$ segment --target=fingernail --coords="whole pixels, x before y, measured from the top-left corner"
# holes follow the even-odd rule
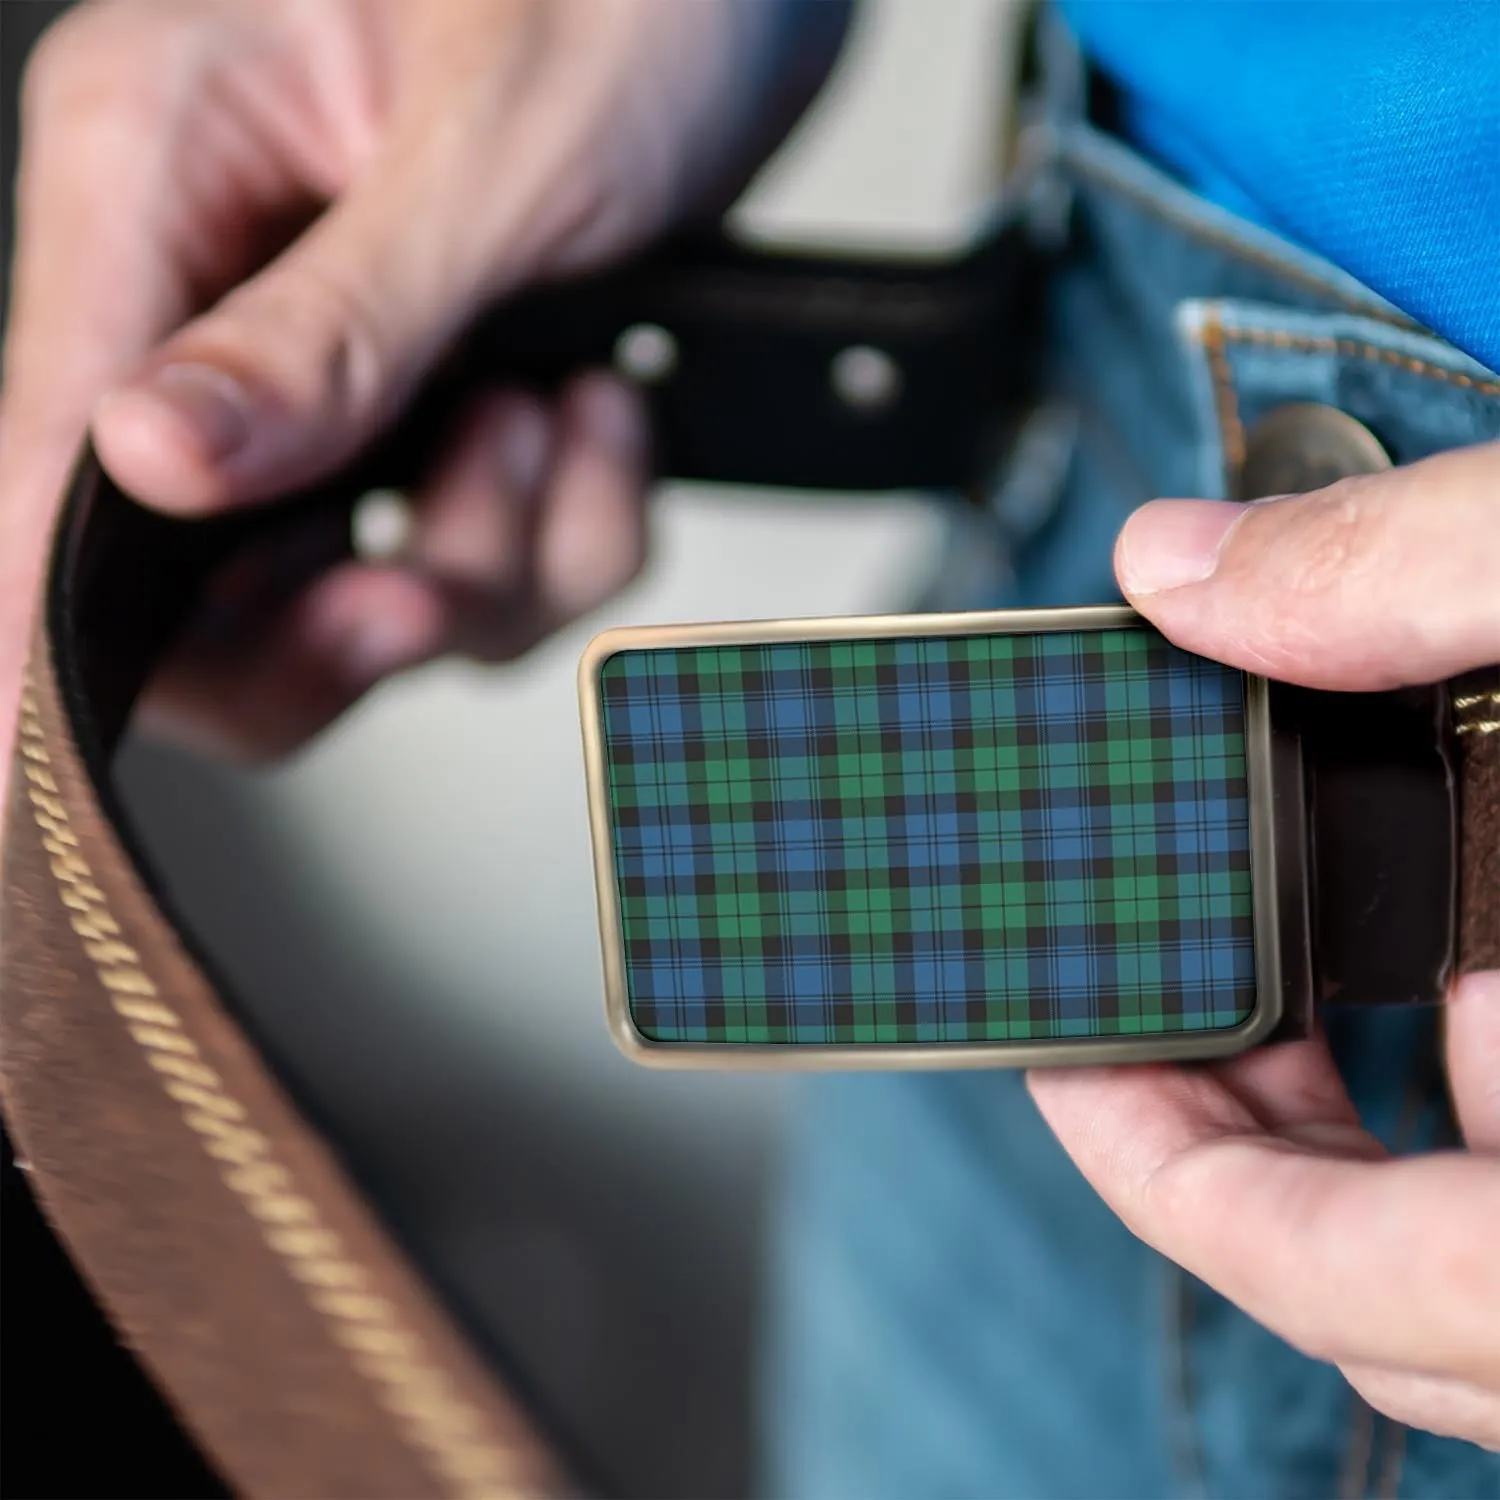
[[[533,405],[517,405],[504,416],[495,435],[495,450],[503,484],[510,493],[529,496],[541,482],[548,458],[549,432],[547,420]]]
[[[626,456],[638,455],[642,447],[645,431],[640,397],[614,377],[598,375],[583,382],[577,392],[579,420],[590,440],[608,452]]]
[[[216,462],[228,458],[246,444],[252,429],[252,404],[246,391],[232,376],[213,366],[179,362],[161,367],[144,380],[119,392],[117,398],[143,398],[166,411],[171,418],[185,428],[206,459]]]
[[[1246,507],[1228,501],[1158,500],[1145,505],[1129,518],[1121,535],[1117,553],[1117,573],[1126,595],[1147,595],[1205,581],[1216,571],[1225,541]]]

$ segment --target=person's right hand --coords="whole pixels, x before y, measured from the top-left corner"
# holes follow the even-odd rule
[[[9,741],[36,580],[56,503],[89,422],[103,463],[130,494],[179,515],[255,503],[335,469],[390,420],[449,342],[484,305],[529,279],[587,268],[631,248],[677,214],[727,200],[810,95],[837,46],[841,7],[759,0],[102,0],[72,12],[43,39],[25,78],[16,258],[0,417],[0,738]],[[549,406],[516,389],[483,392],[427,480],[410,551],[395,565],[344,564],[235,637],[187,647],[145,705],[156,725],[200,742],[265,755],[295,746],[384,675],[449,650],[505,659],[604,599],[636,571],[643,553],[644,423],[632,392],[599,371],[579,378]]]

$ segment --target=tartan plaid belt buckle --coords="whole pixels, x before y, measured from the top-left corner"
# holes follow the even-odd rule
[[[1315,1000],[1428,1001],[1440,998],[1453,965],[1455,820],[1442,689],[1376,695],[1318,694],[1277,685],[1177,649],[1125,606],[614,629],[590,644],[579,674],[608,1015],[617,1043],[645,1065],[740,1068],[1025,1066],[1219,1057],[1308,1030]]]

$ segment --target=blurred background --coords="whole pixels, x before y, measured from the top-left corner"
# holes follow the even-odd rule
[[[669,485],[654,500],[654,553],[644,577],[608,609],[504,670],[441,664],[388,685],[293,763],[268,771],[231,770],[148,744],[132,744],[119,774],[130,810],[177,903],[230,977],[283,1064],[313,1079],[327,1114],[391,1216],[461,1308],[621,1491],[646,1496],[743,1494],[750,1483],[751,1379],[760,1258],[793,1080],[644,1073],[617,1056],[605,1029],[573,670],[592,632],[619,623],[897,610],[916,598],[941,546],[941,510],[920,496],[844,497]],[[834,83],[735,213],[743,232],[782,243],[943,253],[959,246],[988,197],[1015,14],[1006,0],[864,0]],[[27,44],[63,6],[48,0],[0,0],[7,185],[14,151],[14,84]]]

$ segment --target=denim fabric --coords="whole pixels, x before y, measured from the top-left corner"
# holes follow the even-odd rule
[[[768,1494],[782,1500],[1129,1497],[1500,1496],[1500,1456],[1403,1428],[1370,1411],[1333,1368],[1303,1357],[1132,1238],[1093,1195],[1040,1122],[1017,1075],[837,1076],[803,1082],[777,1243],[763,1384]],[[1153,495],[1223,495],[1226,472],[1258,415],[1289,400],[1332,403],[1366,422],[1398,462],[1500,435],[1500,381],[1330,266],[1182,190],[1121,145],[1080,123],[1058,126],[1056,164],[1073,198],[1075,234],[1052,291],[1046,402],[1016,447],[1017,467],[996,488],[986,551],[961,538],[955,554],[1006,557],[987,579],[955,567],[924,602],[933,607],[1091,602],[1114,599],[1110,547],[1127,512]],[[1368,1122],[1395,1149],[1450,1142],[1431,1012],[1329,1013],[1334,1047]]]
[[[1125,133],[1202,193],[1345,266],[1482,361],[1500,361],[1500,286],[1492,272],[1500,224],[1500,21],[1492,5],[1462,0],[1321,0],[1315,5],[1267,4],[1257,0],[1060,0],[1088,51],[1121,87]]]

